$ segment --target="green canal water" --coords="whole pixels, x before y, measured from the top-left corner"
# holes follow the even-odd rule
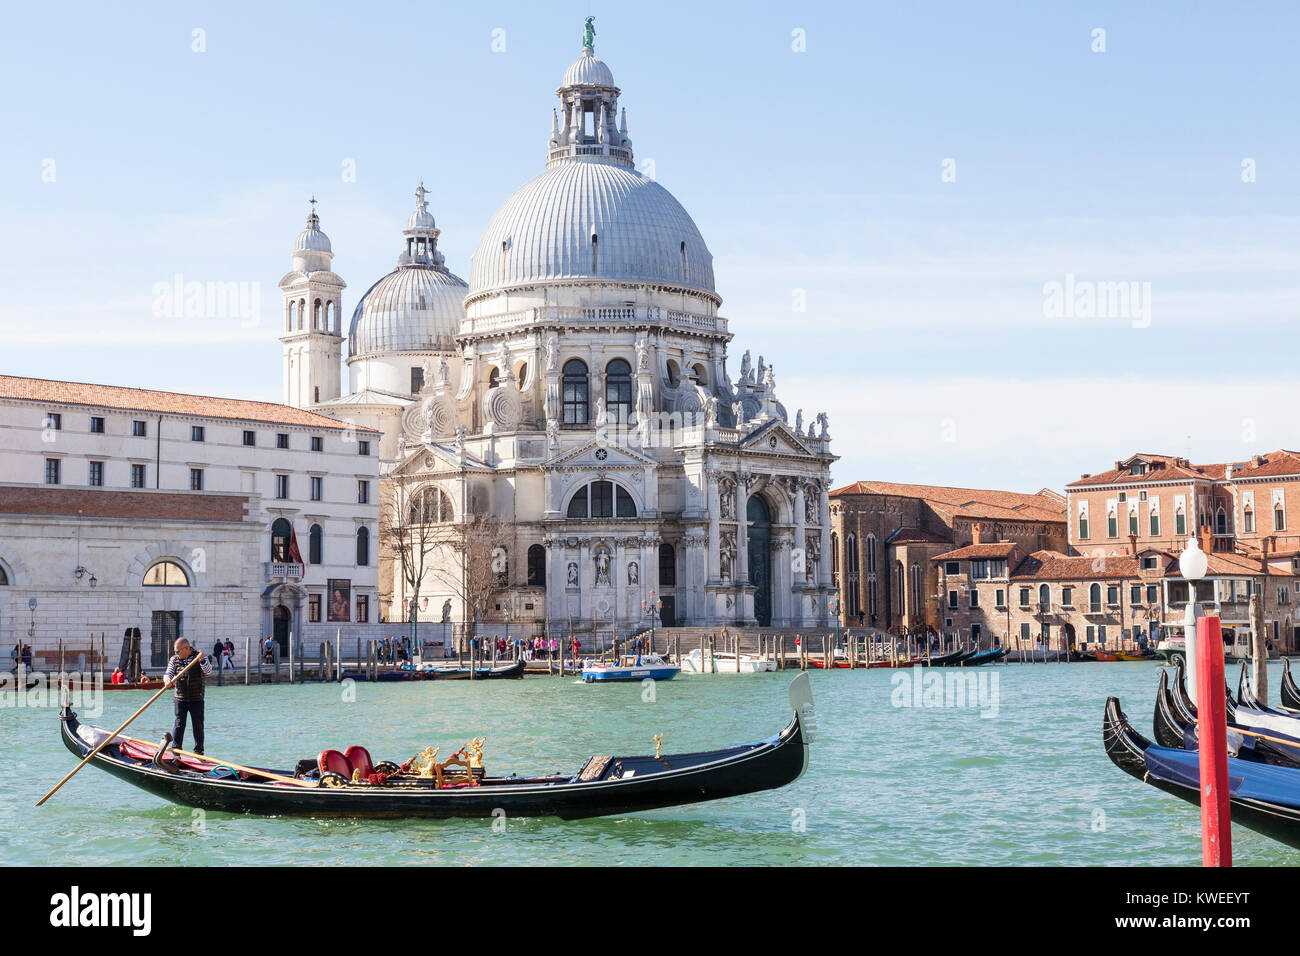
[[[812,672],[818,729],[808,773],[790,788],[712,803],[595,820],[512,819],[494,829],[491,821],[347,821],[209,814],[201,820],[88,766],[40,810],[32,804],[75,763],[59,741],[55,708],[0,709],[7,769],[0,784],[0,859],[4,864],[383,865],[598,864],[623,865],[1027,864],[1196,865],[1201,857],[1197,809],[1120,773],[1104,755],[1100,734],[1104,698],[1115,693],[1140,731],[1149,735],[1158,668],[1152,663],[1007,665],[979,670],[984,680],[997,679],[996,707],[898,707],[893,671]],[[663,732],[665,753],[761,740],[786,722],[788,673],[684,678],[656,686],[655,700],[644,701],[640,685],[585,686],[570,679],[538,677],[515,681],[355,685],[355,701],[346,701],[339,684],[210,688],[207,751],[238,762],[290,765],[327,747],[363,743],[377,759],[402,760],[431,743],[447,753],[475,735],[486,735],[489,772],[574,772],[591,753],[650,753],[653,734]],[[1300,853],[1238,827],[1233,831],[1238,865],[1279,865],[1300,863]],[[87,721],[113,728],[148,698],[140,692],[104,694],[102,715]],[[157,740],[170,724],[170,699],[166,696],[132,726],[134,736]],[[1281,668],[1271,669],[1274,696]]]

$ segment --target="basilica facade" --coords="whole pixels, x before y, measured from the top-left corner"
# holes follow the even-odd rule
[[[380,549],[388,620],[514,621],[535,626],[573,621],[626,633],[651,625],[829,626],[834,617],[831,555],[829,426],[825,414],[791,413],[778,397],[774,367],[745,351],[734,373],[727,368],[732,332],[721,312],[710,251],[690,215],[664,187],[637,170],[619,90],[608,66],[595,56],[589,33],[580,56],[563,73],[542,172],[507,199],[483,231],[465,281],[447,269],[423,185],[398,246],[397,267],[361,295],[345,336],[341,320],[343,280],[331,270],[332,248],[314,211],[294,247],[292,271],[283,278],[285,402],[380,431],[382,474]],[[348,391],[339,369],[346,359]]]

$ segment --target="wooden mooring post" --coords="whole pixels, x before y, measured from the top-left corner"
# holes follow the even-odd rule
[[[244,683],[246,687],[250,684],[250,655],[251,639],[246,636],[245,643],[245,654]]]

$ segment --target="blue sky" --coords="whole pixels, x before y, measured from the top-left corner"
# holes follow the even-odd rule
[[[173,4],[11,9],[0,42],[0,328],[4,372],[279,400],[278,283],[314,192],[347,289],[344,309],[393,265],[417,180],[424,179],[450,268],[466,277],[476,240],[500,202],[542,168],[556,85],[578,50],[583,17],[596,15],[597,49],[619,82],[638,159],[686,206],[709,244],[734,341],[732,373],[744,348],[775,363],[778,393],[788,408],[829,412],[840,484],[864,478],[1027,489],[1061,485],[1140,449],[1221,461],[1299,443],[1294,359],[1300,310],[1300,60],[1294,53],[1300,10],[1294,3],[1104,3],[726,4],[316,4]],[[152,287],[178,274],[191,281],[259,283],[262,323],[247,329],[236,319],[154,317]],[[1047,314],[1046,284],[1124,282],[1149,291],[1149,310],[1098,317]]]

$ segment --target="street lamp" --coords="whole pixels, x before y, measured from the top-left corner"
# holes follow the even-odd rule
[[[1195,538],[1189,538],[1187,547],[1179,556],[1179,570],[1189,588],[1184,617],[1185,650],[1187,666],[1187,682],[1189,694],[1195,703],[1197,695],[1197,684],[1196,621],[1199,610],[1197,599],[1197,585],[1204,577],[1208,568],[1208,560]]]
[[[652,654],[655,653],[655,632],[656,614],[662,609],[662,601],[657,599],[655,591],[651,591],[649,595],[649,601],[643,600],[641,606],[643,616],[649,615],[651,620],[651,637],[650,650]]]

